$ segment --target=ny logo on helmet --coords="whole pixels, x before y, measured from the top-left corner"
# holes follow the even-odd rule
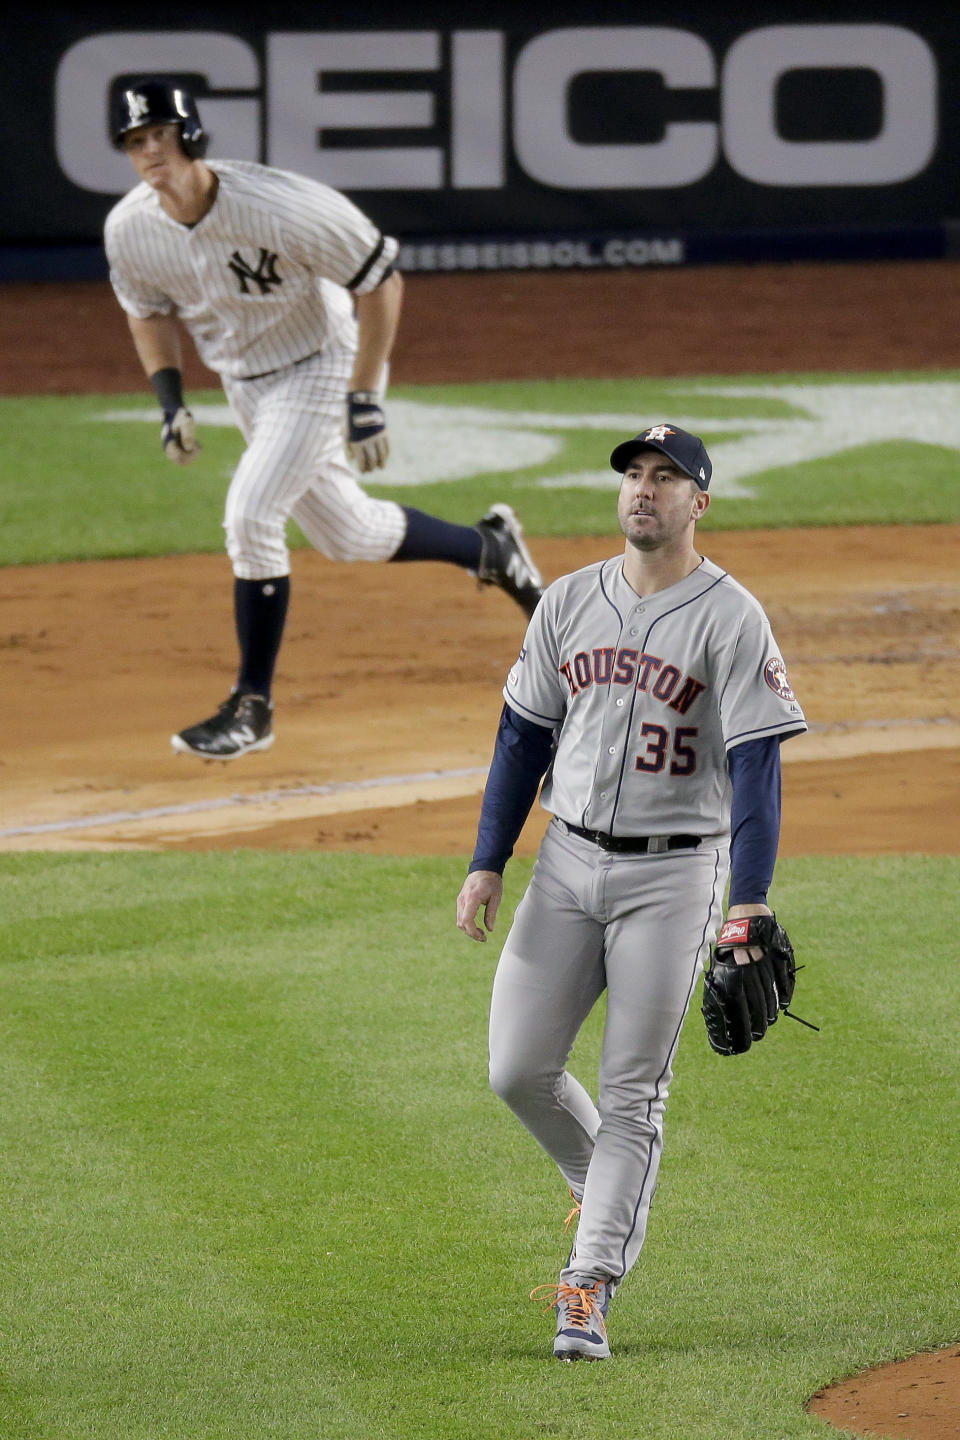
[[[277,254],[261,247],[255,269],[244,259],[238,250],[234,251],[228,263],[229,267],[239,279],[241,294],[249,294],[248,281],[255,283],[259,288],[259,295],[269,295],[271,285],[280,285],[284,282],[276,272]]]
[[[125,97],[132,128],[133,122],[140,120],[149,113],[150,105],[146,97],[137,91],[127,91]]]

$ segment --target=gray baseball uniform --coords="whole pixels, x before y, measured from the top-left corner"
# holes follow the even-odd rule
[[[663,1114],[682,1023],[721,915],[728,870],[731,788],[727,754],[748,741],[796,734],[806,727],[764,612],[755,598],[707,558],[679,583],[642,599],[624,579],[622,555],[566,576],[547,588],[504,689],[505,703],[518,717],[556,732],[556,749],[542,792],[542,805],[554,815],[501,955],[494,985],[490,1021],[491,1082],[555,1162],[582,1206],[575,1251],[560,1279],[620,1280],[634,1264],[642,1246],[662,1148]],[[607,1002],[597,1105],[565,1066],[578,1029],[605,989]],[[610,837],[648,837],[646,853],[619,853],[596,843]]]

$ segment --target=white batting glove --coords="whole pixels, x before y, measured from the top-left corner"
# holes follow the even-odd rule
[[[180,465],[186,465],[195,461],[202,447],[195,439],[195,421],[190,411],[182,406],[174,411],[165,411],[161,437],[162,447],[167,458]]]
[[[386,419],[379,402],[379,395],[373,391],[350,391],[347,397],[347,451],[363,474],[385,465],[389,454],[389,443],[386,431]]]

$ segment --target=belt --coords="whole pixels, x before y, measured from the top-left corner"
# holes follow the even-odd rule
[[[701,836],[682,834],[663,836],[617,836],[580,827],[561,820],[560,825],[568,832],[593,843],[603,850],[615,853],[664,853],[670,851],[697,847],[701,842]]]
[[[279,373],[283,370],[297,366],[307,360],[314,358],[322,352],[318,350],[310,353],[296,360],[286,362],[281,366],[264,372],[260,372],[256,374],[238,377],[242,382],[254,381],[274,375]]]

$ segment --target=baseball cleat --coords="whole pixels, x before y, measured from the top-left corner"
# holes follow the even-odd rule
[[[275,738],[272,731],[272,703],[262,696],[233,692],[212,717],[173,736],[170,741],[175,752],[193,754],[205,759],[229,760],[250,752],[269,749]]]
[[[611,1283],[574,1276],[574,1283],[561,1283],[536,1287],[529,1296],[533,1300],[547,1299],[546,1309],[555,1308],[557,1312],[557,1330],[553,1349],[554,1357],[567,1362],[583,1359],[591,1361],[609,1358],[611,1353],[607,1337],[605,1317],[616,1286]]]
[[[523,531],[518,518],[512,508],[505,504],[495,504],[474,528],[480,533],[482,542],[481,562],[476,574],[481,583],[497,585],[519,604],[529,618],[533,613],[543,594],[543,580],[523,540]]]

